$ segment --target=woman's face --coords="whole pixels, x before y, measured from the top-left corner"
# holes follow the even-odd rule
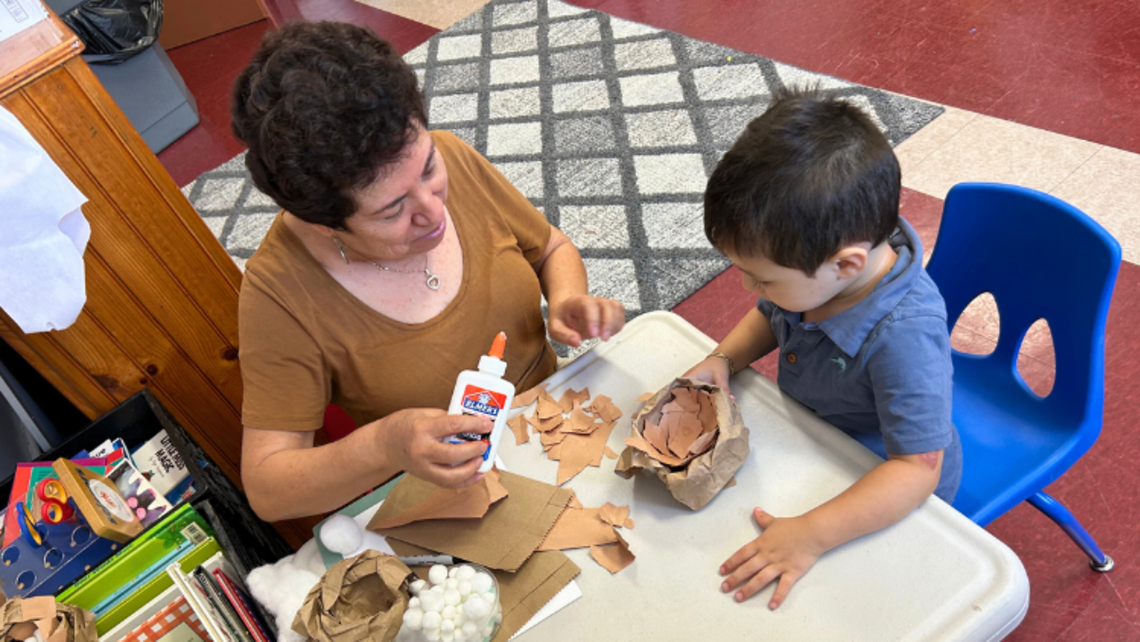
[[[356,192],[358,210],[344,222],[348,232],[336,232],[343,243],[355,253],[373,260],[394,260],[431,251],[443,240],[447,225],[445,210],[448,182],[447,171],[443,160],[427,130],[417,124],[415,139],[405,149],[399,160],[380,174],[370,185]]]

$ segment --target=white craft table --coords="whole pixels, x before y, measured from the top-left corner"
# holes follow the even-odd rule
[[[582,569],[578,581],[585,596],[520,637],[518,641],[652,640],[656,642],[702,640],[829,640],[882,642],[889,640],[996,640],[1006,635],[1020,623],[1028,607],[1029,585],[1022,563],[1008,547],[935,497],[895,526],[849,543],[823,556],[776,612],[767,608],[774,584],[741,605],[719,590],[718,565],[759,532],[750,515],[756,505],[777,516],[801,514],[840,493],[881,459],[780,393],[775,384],[749,369],[733,377],[732,387],[750,435],[751,455],[736,475],[738,482],[695,513],[674,500],[660,481],[646,471],[630,481],[613,474],[615,460],[605,458],[600,468],[589,467],[568,483],[586,506],[630,504],[635,530],[622,532],[638,559],[613,577],[582,550],[566,551]],[[639,395],[658,390],[707,355],[716,343],[675,314],[658,312],[637,317],[618,337],[590,351],[549,379],[555,399],[568,387],[611,396],[624,413],[607,444],[620,454]],[[506,439],[499,453],[510,471],[554,484],[558,462],[547,461],[534,437],[521,447]]]

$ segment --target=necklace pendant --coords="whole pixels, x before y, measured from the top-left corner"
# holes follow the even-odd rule
[[[429,272],[428,277],[426,281],[426,285],[430,290],[437,291],[441,286],[441,281],[440,277]]]

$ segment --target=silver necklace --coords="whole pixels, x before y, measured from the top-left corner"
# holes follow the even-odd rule
[[[442,284],[441,279],[438,275],[433,274],[430,269],[430,257],[425,256],[425,267],[421,270],[402,270],[381,265],[373,261],[367,260],[365,262],[382,271],[404,274],[422,274],[426,276],[425,286],[432,291],[438,291]],[[346,264],[351,264],[344,250],[344,247],[337,237],[332,237],[339,252]]]

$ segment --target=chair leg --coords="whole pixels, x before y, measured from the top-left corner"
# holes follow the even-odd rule
[[[1056,523],[1089,558],[1091,567],[1095,570],[1101,572],[1109,572],[1114,566],[1114,561],[1101,550],[1094,540],[1071,512],[1062,504],[1044,492],[1038,492],[1028,498],[1028,502]]]

